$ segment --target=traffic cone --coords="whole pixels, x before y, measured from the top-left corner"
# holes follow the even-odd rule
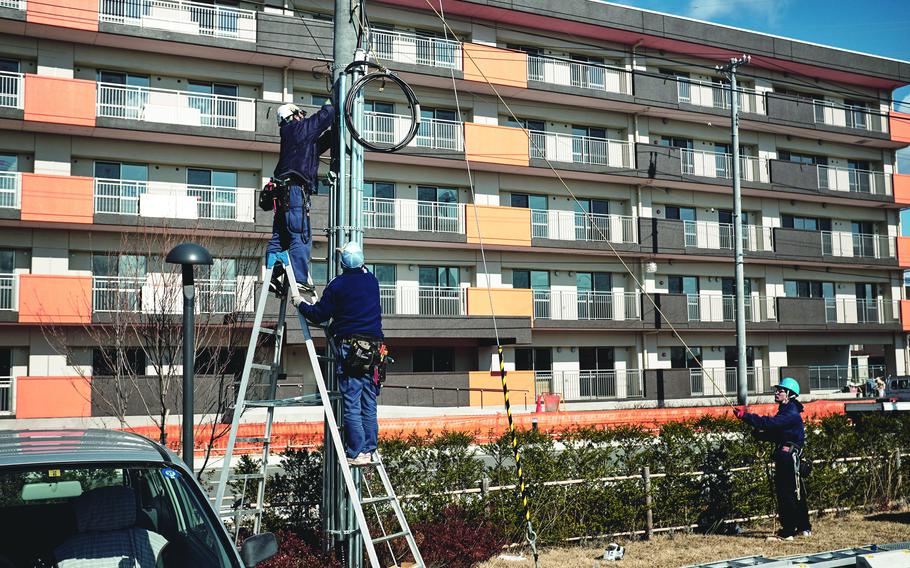
[[[542,395],[538,395],[536,399],[536,406],[535,413],[541,413],[542,411]]]

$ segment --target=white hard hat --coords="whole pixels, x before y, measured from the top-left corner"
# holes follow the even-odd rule
[[[302,112],[300,108],[293,104],[284,104],[279,106],[277,110],[276,117],[279,124],[280,124],[289,119],[294,115]]]
[[[351,241],[344,245],[341,250],[341,264],[344,269],[353,269],[362,267],[364,264],[364,256],[362,248],[358,243]]]

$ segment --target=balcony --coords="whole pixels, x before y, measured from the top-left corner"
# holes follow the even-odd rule
[[[896,238],[886,235],[843,232],[820,231],[822,255],[829,256],[852,258],[889,259],[896,259]]]
[[[713,178],[726,179],[733,179],[733,155],[729,153],[684,149],[680,149],[680,167],[682,175],[690,175]],[[744,181],[766,183],[770,181],[769,165],[766,159],[740,155],[740,179]]]
[[[686,295],[687,315],[688,321],[707,322],[734,322],[736,315],[736,301],[734,295],[726,295],[702,293]],[[747,323],[756,323],[777,321],[775,298],[753,295],[749,295],[744,298],[746,319]]]
[[[0,0],[0,8],[8,8],[16,10],[26,10],[26,0]]]
[[[22,73],[0,72],[0,107],[5,107],[19,109],[23,108],[23,92],[24,78]],[[1,1],[0,6],[4,6]]]
[[[407,147],[412,148],[440,150],[455,152],[460,152],[464,151],[463,128],[463,122],[435,119],[421,119],[417,134]],[[410,116],[371,112],[364,112],[364,139],[372,143],[393,145],[404,139],[411,126],[412,121]]]
[[[533,290],[534,319],[561,320],[636,321],[641,321],[641,302],[638,292],[606,292],[563,290]]]
[[[734,367],[720,367],[716,368],[694,368],[689,370],[691,395],[702,395],[708,392],[717,391],[717,387],[723,385],[724,394],[735,394],[738,389],[738,369]],[[767,393],[772,385],[778,381],[779,369],[773,368],[747,367],[746,373],[747,377],[747,391],[751,394],[758,394]],[[704,390],[708,384],[712,387],[711,391]]]
[[[365,229],[383,229],[399,231],[464,234],[465,226],[464,205],[456,203],[444,203],[414,200],[365,197],[363,201],[363,221]]]
[[[99,8],[99,21],[194,35],[234,39],[241,41],[256,42],[256,12],[225,6],[205,4],[180,0],[101,0]]]
[[[882,196],[890,196],[892,192],[890,176],[881,171],[863,170],[818,165],[818,188],[833,191],[840,191]]]
[[[732,250],[735,244],[734,235],[734,228],[732,224],[707,221],[683,221],[684,227],[684,240],[686,248],[697,248],[717,250],[721,249]],[[756,225],[743,225],[743,250],[747,252],[774,252],[773,228]]]
[[[0,209],[21,209],[21,174],[18,172],[0,172]]]
[[[539,238],[569,241],[590,241],[634,244],[638,242],[637,221],[635,217],[618,215],[590,214],[577,212],[556,210],[531,210],[532,237]]]
[[[154,218],[223,220],[253,223],[255,214],[255,190],[251,188],[239,188],[192,185],[174,183],[121,180],[95,178],[94,183],[94,212]]]
[[[643,398],[643,379],[641,370],[629,369],[599,369],[590,370],[534,371],[535,385],[537,394],[548,393],[555,393],[560,394],[563,401],[570,402],[611,399]]]
[[[885,298],[862,299],[852,298],[824,298],[825,318],[825,323],[850,324],[889,324],[898,323],[900,315],[898,301]]]
[[[384,30],[370,30],[371,46],[377,58],[382,62],[383,60],[400,63],[458,70],[462,69],[462,48],[460,42],[451,40],[428,37],[422,37],[415,34]]]
[[[255,131],[255,103],[254,99],[171,90],[103,83],[97,83],[96,117],[136,120],[149,122],[201,127],[222,128],[245,131]]]
[[[825,365],[823,366],[809,366],[808,371],[810,388],[813,393],[820,391],[841,392],[850,384],[861,385],[868,379],[885,375],[885,367],[880,365]]]
[[[380,303],[384,315],[461,316],[466,314],[465,288],[460,287],[417,286],[399,285],[380,285]]]
[[[10,415],[14,414],[15,408],[14,404],[15,398],[15,378],[11,376],[0,376],[0,415]]]
[[[17,286],[17,279],[15,274],[0,274],[0,311],[14,311],[18,309]]]
[[[678,102],[683,103],[723,110],[730,109],[731,105],[730,86],[722,84],[679,77],[676,81]],[[743,113],[766,114],[764,96],[751,89],[738,87],[739,99],[739,111]]]
[[[180,313],[182,309],[181,299],[182,288],[178,279],[151,275],[147,277],[121,277],[93,276],[92,281],[92,311],[97,314],[137,313],[152,314],[173,314]],[[238,282],[231,280],[195,279],[197,298],[196,313],[211,314],[222,314],[252,310],[252,289],[244,291],[238,289]]]
[[[841,104],[817,99],[813,99],[814,123],[846,128],[881,133],[887,132],[887,121],[880,112],[871,110],[867,107]]]
[[[630,71],[622,68],[605,65],[580,62],[550,57],[528,56],[528,80],[582,89],[588,89],[630,95],[631,91]]]
[[[543,159],[553,162],[560,162],[619,168],[631,168],[631,146],[627,141],[538,131],[530,131],[529,156],[533,159]]]

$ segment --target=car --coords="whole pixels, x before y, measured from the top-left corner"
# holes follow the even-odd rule
[[[238,551],[195,478],[178,457],[159,444],[135,434],[113,430],[87,429],[79,430],[0,430],[0,568],[80,567],[117,568],[234,568],[253,566],[278,552],[275,536],[267,532],[248,538]]]

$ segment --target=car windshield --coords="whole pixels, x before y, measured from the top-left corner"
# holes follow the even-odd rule
[[[68,566],[126,566],[176,568],[234,568],[238,566],[227,537],[194,481],[186,479],[181,472],[164,464],[146,465],[125,464],[119,467],[106,464],[102,467],[46,465],[0,471],[0,567]]]

